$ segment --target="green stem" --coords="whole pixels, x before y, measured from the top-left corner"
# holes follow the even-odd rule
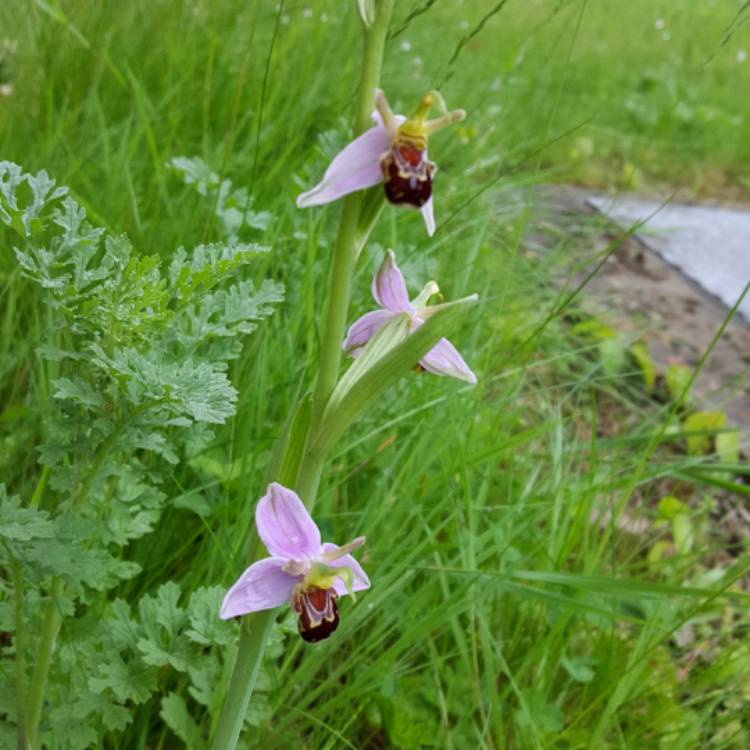
[[[266,610],[245,618],[242,623],[240,639],[234,667],[212,746],[216,750],[230,750],[234,748],[241,731],[261,664],[266,640],[275,621],[277,610]]]
[[[315,391],[313,396],[311,434],[315,434],[320,424],[325,407],[337,383],[342,353],[341,343],[344,339],[351,289],[352,276],[356,260],[355,245],[357,234],[361,196],[355,194],[345,197],[335,246],[329,285],[330,292],[324,332],[322,340],[320,364]],[[316,496],[323,466],[323,458],[308,449],[303,460],[296,491],[310,509]]]
[[[332,261],[329,290],[329,299],[321,348],[320,368],[313,397],[311,435],[315,434],[328,401],[337,383],[341,360],[351,293],[352,276],[362,242],[359,223],[364,193],[358,192],[345,197]],[[365,31],[362,67],[355,115],[354,136],[359,136],[368,129],[374,102],[374,93],[379,84],[385,42],[395,0],[380,0],[377,6],[377,16],[371,27]],[[297,488],[298,492],[310,509],[316,496],[325,457],[308,452],[303,461]]]
[[[12,566],[14,583],[15,605],[15,661],[17,746],[18,750],[26,750],[29,746],[26,717],[26,672],[24,632],[25,625],[23,612],[24,604],[24,582],[20,564],[14,560]]]
[[[330,277],[329,298],[321,352],[320,367],[313,397],[310,436],[315,434],[326,405],[336,385],[341,361],[341,344],[344,338],[351,292],[351,283],[359,247],[362,243],[359,220],[363,193],[358,193],[345,198],[334,249]],[[239,644],[232,674],[212,745],[212,750],[235,750],[262,661],[266,640],[276,617],[276,609],[252,614],[243,620]],[[362,66],[355,117],[354,133],[356,137],[368,128],[374,101],[374,91],[378,87],[386,37],[395,0],[380,0],[377,6],[377,19],[365,32]],[[297,490],[309,509],[313,507],[325,457],[310,450],[308,442],[295,485]]]
[[[37,748],[38,731],[48,674],[57,636],[62,620],[58,599],[63,594],[63,583],[61,579],[55,578],[46,606],[42,630],[37,650],[35,664],[27,703],[28,711],[28,718],[27,722],[29,743],[32,748]]]
[[[39,639],[27,706],[28,710],[27,725],[29,746],[36,749],[38,731],[47,680],[58,632],[63,619],[58,600],[64,595],[64,582],[60,579],[55,577],[45,609],[42,632]],[[136,417],[159,402],[154,399],[142,405],[130,415],[128,419],[121,421],[97,451],[94,457],[92,468],[82,482],[73,498],[74,507],[85,500],[105,460],[110,449],[126,426]],[[47,482],[48,470],[45,466],[31,501],[31,507],[35,507],[39,504]]]

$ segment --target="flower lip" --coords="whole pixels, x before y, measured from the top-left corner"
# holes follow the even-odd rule
[[[303,640],[313,643],[326,639],[337,629],[340,619],[339,609],[336,601],[338,596],[335,590],[312,587],[305,589],[295,590],[292,599],[292,607],[299,616],[298,625],[298,630]]]
[[[409,144],[401,145],[398,140],[394,142],[390,149],[381,158],[380,162],[383,173],[385,193],[389,202],[396,205],[402,205],[415,208],[422,208],[432,196],[432,177],[436,170],[435,164],[428,159],[426,149],[418,150]]]

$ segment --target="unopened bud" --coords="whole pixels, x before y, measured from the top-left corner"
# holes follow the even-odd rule
[[[356,0],[359,15],[365,27],[368,28],[375,22],[375,0]]]

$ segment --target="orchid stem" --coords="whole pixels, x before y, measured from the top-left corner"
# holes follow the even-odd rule
[[[351,293],[352,276],[362,241],[359,224],[364,193],[358,192],[347,196],[344,200],[331,266],[328,304],[321,348],[320,365],[312,405],[311,442],[322,420],[323,413],[338,380]],[[354,137],[359,136],[368,129],[374,104],[375,91],[379,85],[384,48],[395,0],[379,0],[375,21],[364,32],[363,60],[354,123]],[[310,510],[315,500],[325,457],[308,450],[303,460],[297,487],[298,493]]]
[[[359,222],[363,193],[358,193],[345,198],[331,264],[329,294],[317,381],[313,397],[311,421],[307,444],[295,483],[298,493],[310,511],[314,504],[323,466],[326,457],[310,449],[326,406],[337,383],[351,292],[351,284],[359,248],[362,244]],[[276,617],[276,609],[248,615],[243,621],[234,667],[212,744],[212,750],[235,750],[262,662],[266,641]],[[365,31],[362,66],[354,123],[355,137],[368,129],[374,101],[374,93],[379,84],[385,43],[395,0],[378,0],[376,19]]]
[[[242,728],[261,664],[266,640],[276,619],[276,610],[265,610],[244,618],[234,668],[212,746],[213,750],[234,750]]]

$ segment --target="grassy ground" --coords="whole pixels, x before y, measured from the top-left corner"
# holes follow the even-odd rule
[[[472,114],[457,133],[436,136],[438,235],[428,243],[417,215],[387,210],[374,238],[381,247],[395,247],[414,286],[436,277],[448,298],[479,292],[481,311],[455,337],[481,379],[477,389],[416,375],[383,402],[341,444],[324,480],[318,514],[326,537],[369,536],[365,562],[375,586],[353,606],[345,601],[339,636],[311,650],[293,639],[268,668],[253,747],[357,748],[742,748],[750,731],[746,602],[706,593],[730,586],[748,569],[743,547],[727,555],[710,521],[718,490],[685,472],[695,464],[678,433],[663,445],[670,407],[648,400],[634,375],[611,373],[591,340],[572,334],[550,274],[567,243],[546,259],[528,258],[520,241],[531,217],[523,203],[505,201],[511,189],[546,180],[574,180],[606,188],[644,185],[741,198],[748,192],[750,101],[739,94],[750,86],[747,27],[732,24],[741,2],[713,2],[510,2],[478,29],[495,3],[446,0],[409,21],[410,10],[430,4],[401,2],[382,80],[398,111],[408,110],[425,89],[439,85],[449,105]],[[100,224],[129,235],[140,252],[170,254],[219,236],[210,203],[182,184],[165,164],[175,156],[201,156],[218,171],[252,190],[255,208],[272,212],[273,220],[256,238],[274,249],[256,270],[285,282],[288,301],[249,343],[231,375],[241,395],[239,413],[202,460],[175,471],[175,488],[200,490],[212,509],[207,518],[170,506],[155,533],[128,549],[145,571],[116,593],[134,602],[169,579],[188,592],[205,583],[230,584],[241,567],[241,550],[274,439],[304,378],[315,367],[322,288],[338,208],[299,212],[292,197],[315,180],[348,132],[360,47],[352,4],[329,0],[288,2],[281,17],[270,2],[11,3],[0,6],[0,36],[10,38],[0,70],[0,155],[67,184]],[[1,479],[24,498],[33,491],[49,378],[33,352],[47,324],[37,292],[17,271],[8,235],[0,235]],[[107,748],[180,747],[162,721],[158,696],[134,709],[131,727],[106,739]],[[368,309],[368,279],[380,256],[372,245],[357,277],[353,314]],[[669,494],[685,501],[693,542],[681,546],[673,515],[659,500]],[[160,674],[160,691],[177,690],[194,707],[183,676]],[[575,249],[583,263],[593,253],[584,243]]]

